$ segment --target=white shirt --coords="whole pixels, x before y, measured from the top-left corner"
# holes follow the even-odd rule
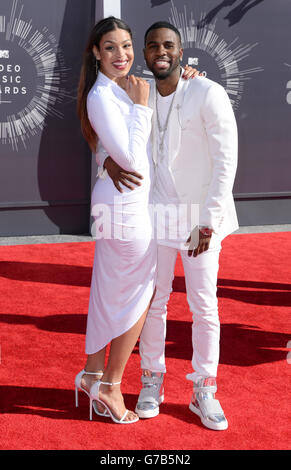
[[[160,144],[163,144],[163,151],[159,151],[157,163],[155,167],[153,194],[154,217],[153,219],[158,243],[164,245],[174,247],[180,249],[186,249],[185,244],[190,232],[190,227],[185,226],[185,214],[179,213],[180,201],[174,183],[173,177],[171,171],[169,162],[168,129],[164,132],[157,132],[158,139],[157,148],[160,148]],[[172,101],[175,97],[175,92],[167,96],[163,96],[157,91],[157,112],[161,128],[164,129]]]

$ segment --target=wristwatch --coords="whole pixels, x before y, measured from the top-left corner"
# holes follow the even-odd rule
[[[207,236],[211,236],[213,232],[213,230],[207,227],[201,226],[203,227],[199,226],[199,230],[203,235]]]

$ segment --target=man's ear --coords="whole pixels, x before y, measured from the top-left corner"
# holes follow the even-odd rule
[[[92,49],[93,53],[97,60],[100,60],[101,59],[99,50],[98,49],[95,44]]]
[[[183,48],[180,48],[180,61],[182,61],[183,57],[183,52],[184,52]]]

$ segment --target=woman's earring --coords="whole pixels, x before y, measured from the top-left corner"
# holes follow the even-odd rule
[[[98,75],[98,62],[96,57],[95,67],[96,73],[96,75]]]

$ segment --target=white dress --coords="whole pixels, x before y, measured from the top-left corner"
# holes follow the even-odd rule
[[[149,137],[150,139],[152,110],[148,107],[134,104],[124,90],[99,71],[96,82],[88,94],[87,103],[88,117],[99,139],[99,144],[124,170],[137,171],[143,175],[142,185],[131,191],[123,186],[123,194],[117,190],[108,175],[105,179],[98,178],[92,193],[92,213],[95,218],[96,232],[96,241],[86,333],[86,354],[92,354],[100,350],[112,340],[126,332],[135,324],[146,309],[153,295],[156,277],[156,243],[152,235],[150,207],[152,168]]]

